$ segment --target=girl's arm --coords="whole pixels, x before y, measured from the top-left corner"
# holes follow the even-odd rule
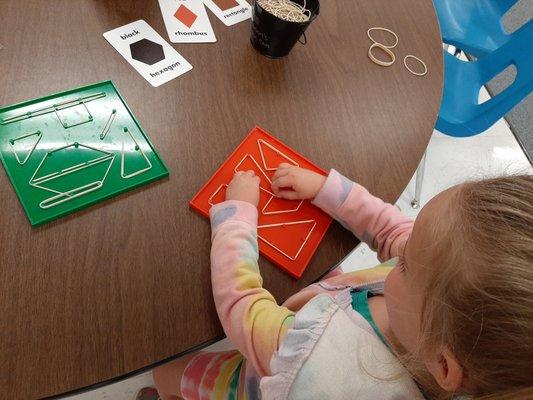
[[[312,202],[333,217],[378,253],[378,259],[384,261],[402,254],[406,242],[412,230],[414,222],[410,219],[402,215],[400,211],[394,206],[384,202],[380,199],[371,195],[364,187],[351,181],[332,169],[323,186]]]
[[[211,267],[213,293],[218,315],[226,334],[261,376],[268,375],[270,371],[269,362],[288,329],[293,325],[294,313],[285,307],[279,306],[272,295],[263,287],[258,265],[257,222],[258,215],[257,208],[247,202],[231,200],[213,206],[210,211],[212,232]]]

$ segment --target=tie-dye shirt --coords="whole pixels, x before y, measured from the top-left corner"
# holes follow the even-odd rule
[[[226,334],[244,356],[246,360],[247,375],[259,377],[270,375],[270,360],[279,347],[288,329],[293,326],[296,312],[311,299],[320,293],[338,288],[361,285],[367,282],[382,282],[390,268],[382,267],[334,276],[317,285],[312,285],[289,298],[281,307],[263,286],[258,264],[257,225],[258,211],[252,204],[239,201],[226,201],[212,207],[210,212],[212,229],[211,270],[214,299],[219,317]],[[363,187],[346,178],[332,169],[323,187],[313,202],[378,252],[379,259],[383,261],[396,257],[402,252],[413,225],[413,221],[403,216],[397,208],[372,195]]]

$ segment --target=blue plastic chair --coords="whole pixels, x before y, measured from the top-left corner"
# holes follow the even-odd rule
[[[468,137],[485,131],[528,95],[533,89],[533,21],[529,21],[510,36],[509,40],[501,47],[494,51],[471,62],[465,62],[446,52],[444,54],[445,71],[443,96],[436,129],[447,135],[459,137]],[[482,104],[478,104],[478,97],[480,88],[510,65],[514,65],[517,73],[514,82],[502,92]]]
[[[473,136],[486,130],[533,91],[533,24],[531,20],[509,36],[502,27],[502,17],[518,0],[434,0],[444,42],[459,48],[467,53],[478,57],[477,61],[465,62],[444,51],[444,86],[442,103],[436,125],[436,129],[445,134],[457,137]],[[502,92],[482,104],[478,104],[479,91],[487,82],[511,65],[515,65],[517,72],[514,82]],[[415,195],[411,203],[412,208],[419,208],[426,155],[424,154],[416,173]]]
[[[490,53],[505,44],[510,38],[503,26],[502,19],[504,15],[518,0],[433,0],[435,8],[439,21],[443,42],[454,46],[469,54],[479,57]]]

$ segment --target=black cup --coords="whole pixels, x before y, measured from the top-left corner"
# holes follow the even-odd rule
[[[252,13],[252,23],[251,42],[254,48],[264,55],[273,58],[280,58],[288,55],[291,50],[303,34],[305,39],[305,31],[310,24],[319,14],[319,0],[307,0],[305,6],[312,13],[308,21],[299,23],[286,21],[279,18],[266,11],[259,5],[257,1],[254,1]],[[291,0],[303,6],[305,0]],[[301,43],[307,44],[306,41]]]

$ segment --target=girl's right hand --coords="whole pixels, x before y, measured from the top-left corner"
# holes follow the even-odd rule
[[[237,200],[247,202],[256,207],[258,206],[260,194],[259,189],[260,179],[252,170],[244,172],[240,171],[236,172],[226,191],[226,200]]]
[[[274,194],[279,197],[291,200],[314,199],[326,181],[326,177],[312,171],[285,163],[281,163],[273,177],[272,188]]]

